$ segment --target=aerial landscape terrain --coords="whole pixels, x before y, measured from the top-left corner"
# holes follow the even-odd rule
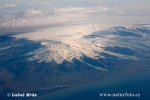
[[[125,100],[150,100],[150,94],[150,49],[150,0],[24,0],[1,0],[0,3],[0,100],[29,100],[27,99],[36,100]],[[137,94],[140,96],[132,96],[128,97],[122,96],[102,96],[100,93],[105,94],[126,93]]]

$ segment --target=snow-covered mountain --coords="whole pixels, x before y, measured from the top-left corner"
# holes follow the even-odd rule
[[[90,80],[96,81],[98,77],[102,77],[102,76],[116,72],[122,73],[126,70],[131,70],[128,72],[140,71],[149,68],[148,60],[150,57],[149,53],[150,51],[150,38],[149,40],[150,31],[149,27],[144,25],[140,26],[129,27],[125,27],[121,26],[102,29],[96,28],[98,30],[94,31],[95,27],[90,28],[89,26],[85,26],[80,29],[79,27],[74,31],[69,27],[66,28],[66,31],[59,30],[55,31],[51,29],[45,29],[45,31],[40,30],[36,32],[26,33],[9,36],[0,36],[0,59],[1,72],[2,76],[1,77],[6,84],[9,85],[10,81],[12,85],[19,88],[18,85],[23,86],[20,84],[24,84],[24,88],[30,86],[44,87],[55,86],[65,84],[63,85],[72,84],[77,84],[87,82],[86,78]],[[41,78],[45,80],[41,84]],[[60,34],[58,34],[59,31],[63,32]],[[93,72],[93,76],[88,76],[92,74]],[[79,77],[74,77],[77,75]],[[73,29],[76,27],[72,27]],[[66,77],[68,80],[66,81]],[[55,32],[57,33],[50,33]]]

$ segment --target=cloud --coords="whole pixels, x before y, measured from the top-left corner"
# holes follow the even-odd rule
[[[17,33],[21,32],[21,33],[27,30],[32,30],[33,26],[35,30],[39,29],[34,27],[39,27],[40,30],[42,26],[42,28],[45,27],[52,26],[52,24],[58,24],[62,25],[71,24],[80,24],[78,25],[85,24],[98,24],[101,26],[125,25],[140,24],[148,24],[150,20],[149,21],[150,18],[149,7],[145,7],[138,5],[129,6],[131,5],[123,6],[122,3],[121,1],[118,5],[114,3],[113,4],[107,3],[102,6],[98,3],[96,6],[80,6],[74,7],[76,6],[67,7],[69,6],[63,7],[54,7],[44,6],[36,5],[36,6],[32,3],[30,4],[35,6],[32,6],[26,5],[27,8],[20,10],[20,9],[14,13],[4,13],[0,14],[0,34],[10,33],[12,32]],[[41,4],[43,5],[41,1],[37,4]],[[48,3],[44,4],[45,5],[50,4]]]
[[[18,5],[17,4],[5,3],[0,3],[0,8],[8,8],[17,7]]]
[[[32,9],[16,12],[18,13],[9,13],[1,14],[0,17],[0,34],[9,33],[14,31],[15,29],[17,33],[21,31],[19,30],[21,29],[23,29],[22,27],[32,27],[30,28],[37,26],[42,26],[51,25],[56,23],[60,23],[67,24],[67,22],[71,22],[71,23],[76,21],[77,22],[81,22],[87,19],[88,21],[89,16],[98,13],[102,13],[107,12],[108,8],[106,7],[67,7],[63,8],[44,8]],[[26,31],[26,28],[24,28],[25,29]],[[28,30],[30,30],[29,28]]]

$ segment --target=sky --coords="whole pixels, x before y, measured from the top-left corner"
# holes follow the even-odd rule
[[[125,6],[126,8],[127,6],[127,8],[131,6],[136,7],[134,6],[139,7],[140,7],[140,6],[144,8],[145,8],[149,7],[150,1],[148,0],[0,0],[0,3],[8,3],[12,4],[10,3],[17,4],[40,4],[45,3],[50,4],[50,6],[60,7],[73,6],[95,6],[99,5],[114,6],[120,8],[121,6],[121,8]]]

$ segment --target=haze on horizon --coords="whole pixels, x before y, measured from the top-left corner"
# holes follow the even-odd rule
[[[97,22],[97,20],[102,20],[98,23],[104,24],[103,23],[107,24],[106,23],[110,24],[115,22],[115,24],[122,23],[120,24],[138,24],[142,23],[146,24],[149,23],[150,17],[150,6],[149,8],[150,1],[148,0],[1,0],[0,3],[0,16],[10,13],[19,13],[32,10],[39,9],[44,10],[42,9],[57,8],[86,8],[84,9],[88,11],[87,12],[91,9],[96,9],[97,9],[97,11],[97,13],[94,12],[90,14],[90,17],[92,17],[92,19],[96,19],[91,21],[92,23],[93,21]],[[102,9],[98,9],[98,7],[104,8],[104,12],[101,12]],[[2,20],[4,19],[0,19],[0,21]],[[89,8],[89,9],[85,9],[87,8]],[[78,14],[77,12],[76,14]],[[122,22],[123,20],[123,23]]]

